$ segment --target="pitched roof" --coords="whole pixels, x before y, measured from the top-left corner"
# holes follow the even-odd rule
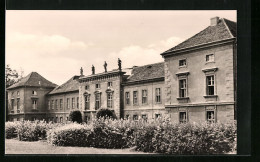
[[[69,92],[75,91],[79,90],[79,82],[78,80],[79,76],[74,76],[71,78],[66,82],[60,86],[57,87],[50,92],[48,93],[51,94],[55,94]]]
[[[174,52],[179,50],[197,46],[209,43],[215,42],[232,38],[235,38],[236,36],[236,22],[231,21],[223,18],[220,18],[216,26],[209,26],[200,32],[190,38],[170,49],[162,53],[161,55],[163,55],[167,53]]]
[[[132,71],[132,74],[128,77],[126,82],[131,82],[142,81],[154,79],[160,78],[164,78],[164,62],[160,62],[160,63],[151,64],[137,67],[134,67]]]
[[[31,72],[31,73],[27,75],[27,76],[23,78],[18,82],[7,88],[8,89],[13,89],[19,87],[29,86],[36,87],[46,87],[53,88],[57,86],[57,85],[49,81],[36,72]]]

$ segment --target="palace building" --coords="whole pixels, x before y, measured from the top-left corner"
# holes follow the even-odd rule
[[[83,75],[83,69],[80,70],[80,75],[76,75],[63,84],[58,86],[44,78],[36,72],[31,73],[20,81],[7,89],[8,93],[8,120],[25,120],[44,119],[48,121],[61,122],[68,120],[69,113],[73,110],[80,110],[83,116],[84,121],[91,121],[98,109],[103,108],[108,108],[112,110],[118,118],[127,118],[131,120],[137,120],[138,118],[151,119],[166,115],[176,122],[232,122],[236,117],[236,71],[237,67],[236,62],[236,23],[223,18],[215,17],[210,20],[210,25],[200,32],[174,47],[162,53],[163,62],[141,66],[134,66],[131,70],[131,74],[127,74],[125,69],[121,69],[121,60],[118,58],[118,69],[107,71],[107,63],[104,64],[104,72],[95,74],[95,66],[92,66],[92,75]]]

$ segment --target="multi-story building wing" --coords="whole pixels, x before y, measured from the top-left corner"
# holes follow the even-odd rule
[[[149,118],[149,119],[158,117],[163,114],[165,114],[165,110],[164,105],[165,98],[164,67],[164,62],[153,64],[138,67],[134,67],[131,74],[126,81],[122,83],[123,87],[124,97],[123,108],[124,106],[124,117],[134,120],[140,118]]]
[[[45,104],[47,97],[46,99],[46,94],[50,92],[51,90],[57,86],[57,85],[47,80],[36,72],[31,72],[30,74],[23,78],[17,83],[7,88],[8,96],[8,110],[9,120],[13,121],[22,120],[24,120],[45,119],[46,113]]]
[[[74,76],[66,82],[60,86],[58,86],[49,93],[48,93],[46,102],[47,108],[47,113],[46,117],[48,121],[59,122],[67,121],[69,119],[69,115],[70,111],[75,110],[79,110],[80,106],[79,97],[79,77],[81,76]]]
[[[227,122],[234,119],[235,112],[236,92],[236,23],[228,20],[216,17],[211,19],[211,24],[205,29],[185,41],[161,54],[165,61],[165,82],[166,94],[165,107],[169,112],[173,120],[182,122],[183,121],[193,121],[197,122],[206,120],[212,122],[220,121]]]
[[[124,74],[126,73],[119,70],[112,70],[114,71],[103,72],[105,73],[94,74],[86,76],[83,76],[79,78],[80,83],[79,90],[79,94],[80,108],[83,113],[84,119],[85,121],[92,120],[93,116],[94,115],[95,115],[97,110],[101,108],[108,108],[112,110],[118,118],[122,117],[123,112],[122,101],[122,88],[121,84],[125,77]]]

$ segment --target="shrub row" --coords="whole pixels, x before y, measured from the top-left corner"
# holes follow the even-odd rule
[[[33,141],[46,138],[49,143],[59,146],[77,146],[103,148],[126,148],[135,146],[136,151],[161,153],[166,154],[218,154],[232,152],[236,151],[236,123],[228,124],[222,124],[218,123],[214,124],[200,123],[196,123],[178,124],[172,123],[166,119],[161,119],[147,121],[141,120],[136,121],[107,119],[105,118],[95,119],[95,120],[89,124],[81,124],[73,123],[64,125],[47,123],[42,121],[32,122],[6,123],[6,138],[10,138],[15,137],[15,133],[16,131],[20,140],[24,140]]]
[[[17,136],[17,132],[16,127],[17,127],[17,123],[13,122],[6,122],[5,125],[5,138],[9,139],[14,138],[18,137]]]
[[[168,125],[148,126],[139,129],[136,133],[136,140],[135,142],[136,146],[136,150],[140,151],[161,153],[168,154],[221,154],[230,152],[234,150],[236,143],[236,124],[211,124],[209,125],[205,123],[197,124],[169,124]]]

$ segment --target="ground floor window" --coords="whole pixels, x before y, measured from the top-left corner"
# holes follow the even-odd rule
[[[127,115],[124,117],[128,120],[129,119],[129,115]]]
[[[159,118],[160,116],[161,118],[161,114],[155,114],[155,119]]]
[[[133,120],[138,120],[138,115],[133,115]]]
[[[62,124],[63,120],[63,117],[60,117],[60,121]]]
[[[146,114],[143,114],[142,117],[143,120],[146,121],[147,121],[148,118]]]
[[[215,111],[213,110],[208,110],[210,111],[206,111],[206,116],[208,124],[209,123],[215,123]]]
[[[182,123],[186,123],[187,121],[187,112],[179,112],[179,122]]]

